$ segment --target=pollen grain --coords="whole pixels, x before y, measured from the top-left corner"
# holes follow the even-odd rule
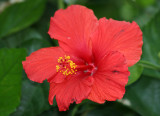
[[[76,74],[76,70],[77,72],[76,68],[77,66],[70,58],[70,56],[66,56],[66,55],[63,57],[59,57],[58,60],[58,65],[56,65],[56,68],[57,72],[61,72],[62,74],[67,76],[72,74]]]

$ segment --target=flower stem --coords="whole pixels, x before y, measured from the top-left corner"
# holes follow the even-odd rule
[[[64,9],[64,4],[63,0],[57,0],[58,2],[58,8],[60,9]]]
[[[147,61],[141,60],[138,62],[138,65],[140,65],[144,67],[145,68],[147,68],[160,71],[160,66],[158,65],[153,64]]]

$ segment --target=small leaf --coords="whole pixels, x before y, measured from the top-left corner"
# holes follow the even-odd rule
[[[128,82],[127,86],[128,85],[129,85],[133,83],[139,79],[143,71],[143,67],[137,64],[133,65],[135,66],[129,67],[130,74]]]
[[[26,55],[26,53],[24,49],[0,49],[0,116],[7,116],[14,111],[17,106],[18,106],[20,102],[21,90],[21,86],[22,68],[22,61]]]

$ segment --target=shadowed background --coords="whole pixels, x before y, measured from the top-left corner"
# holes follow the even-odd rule
[[[160,0],[0,0],[0,116],[160,116],[160,45]],[[29,80],[23,71],[21,62],[31,53],[41,48],[53,46],[57,46],[58,44],[56,40],[51,40],[48,34],[47,34],[49,26],[50,17],[54,15],[55,11],[61,8],[65,8],[72,4],[78,4],[83,5],[93,10],[95,14],[98,18],[106,17],[107,18],[112,18],[117,20],[136,21],[139,25],[143,32],[143,41],[144,41],[142,58],[137,64],[129,68],[130,73],[129,82],[126,88],[126,93],[123,99],[115,102],[106,102],[103,104],[98,104],[85,99],[81,104],[76,105],[75,103],[71,105],[68,111],[64,112],[59,112],[55,99],[53,107],[48,104],[48,95],[49,85],[46,81],[42,84],[35,83]]]

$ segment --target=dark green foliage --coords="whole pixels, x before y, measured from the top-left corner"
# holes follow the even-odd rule
[[[21,96],[21,89],[22,77],[21,79],[22,71],[22,66],[21,61],[25,59],[26,53],[24,49],[0,49],[0,116],[8,116],[11,112],[15,111],[16,107],[19,105]]]
[[[0,15],[0,38],[1,38],[10,34],[16,32],[29,26],[38,20],[42,14],[44,10],[45,4],[45,0],[26,0],[25,2],[19,3],[14,4],[6,8]]]
[[[123,100],[122,99],[123,103],[132,108],[136,111],[143,116],[159,116],[160,114],[160,110],[159,112],[160,106],[160,80],[145,76],[142,76],[137,82],[132,85],[128,87],[127,86],[127,91]]]
[[[160,67],[160,0],[61,0],[63,2],[59,2],[60,0],[24,0],[22,2],[11,4],[0,13],[0,116],[160,116]],[[62,6],[66,7],[72,4],[80,4],[92,9],[97,17],[100,18],[104,17],[118,20],[135,21],[139,24],[143,32],[143,38],[144,42],[142,60],[135,65],[129,68],[130,75],[128,84],[126,88],[126,93],[124,99],[113,102],[106,101],[104,104],[99,104],[86,100],[79,104],[78,105],[74,103],[70,106],[69,110],[65,112],[59,112],[55,99],[53,106],[50,106],[48,101],[49,85],[46,81],[42,84],[35,83],[29,80],[22,69],[22,60],[24,60],[25,56],[41,48],[54,46],[58,45],[57,41],[51,39],[47,33],[49,27],[50,17],[54,15],[55,11],[59,9],[58,7]],[[2,2],[9,2],[9,0],[0,0],[0,8]]]
[[[145,60],[146,60],[156,65],[160,65],[160,34],[159,30],[160,26],[160,11],[156,14],[158,15],[155,15],[154,19],[151,20],[147,25],[143,27],[143,33],[144,41],[143,52],[142,59]],[[144,74],[152,77],[159,78],[160,80],[160,69],[159,71],[146,69],[144,70]]]

